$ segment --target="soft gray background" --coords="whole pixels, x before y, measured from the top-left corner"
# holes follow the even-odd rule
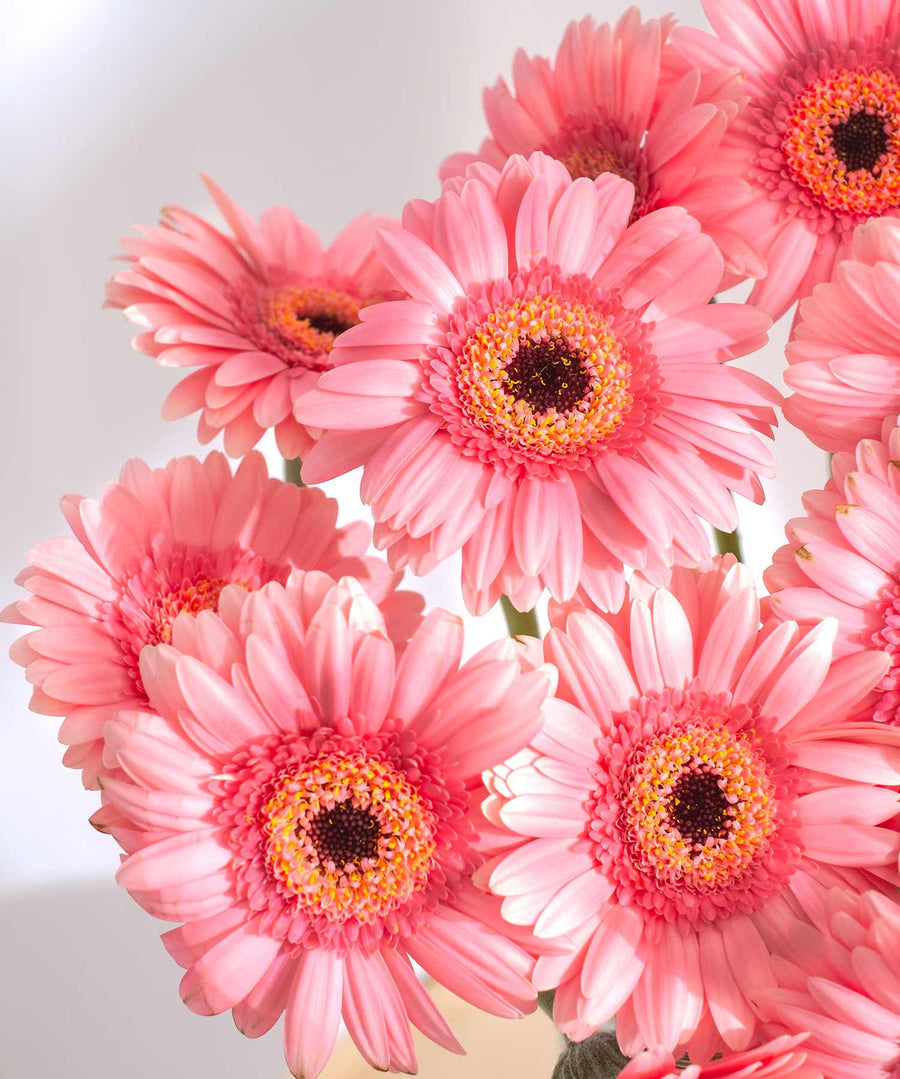
[[[192,419],[164,425],[157,409],[176,376],[129,349],[130,329],[118,313],[101,311],[102,287],[118,237],[134,222],[151,222],[166,201],[207,213],[211,208],[196,174],[205,170],[255,213],[275,202],[289,204],[327,239],[363,208],[396,215],[407,198],[437,194],[436,165],[450,151],[475,148],[483,135],[480,88],[509,69],[515,46],[552,53],[568,20],[586,13],[582,6],[537,0],[344,2],[183,0],[13,0],[4,12],[3,213],[0,434],[3,517],[0,545],[0,606],[16,596],[11,581],[32,542],[63,530],[56,500],[66,490],[95,495],[131,454],[160,465],[175,454],[196,452]],[[29,714],[23,672],[1,661],[0,786],[0,1076],[31,1079],[66,1073],[69,1079],[109,1076],[230,1079],[284,1075],[278,1035],[254,1044],[236,1034],[228,1017],[202,1021],[190,1015],[176,996],[178,972],[156,939],[161,927],[139,910],[111,879],[118,859],[112,842],[85,824],[96,797],[81,790],[77,774],[61,769],[54,720]],[[783,520],[799,511],[799,492],[822,482],[824,461],[795,431],[782,428],[776,444],[782,472],[765,508],[741,507],[753,568],[760,572],[780,539]],[[452,565],[421,584],[431,603],[460,608]],[[778,327],[772,346],[750,364],[778,381],[786,327]],[[472,641],[486,641],[503,631],[497,614],[474,626]],[[361,515],[353,482],[342,482],[345,520]],[[681,20],[703,24],[699,2],[676,3]],[[593,9],[600,18],[617,18],[620,4]],[[645,14],[663,14],[672,4],[645,3]],[[17,631],[3,625],[0,646],[4,650]]]

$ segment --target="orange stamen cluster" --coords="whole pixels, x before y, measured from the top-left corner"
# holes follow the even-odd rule
[[[790,175],[818,201],[833,212],[870,216],[900,207],[900,84],[891,72],[876,67],[870,70],[840,70],[829,78],[812,83],[794,99],[781,146]]]
[[[267,329],[275,335],[284,346],[310,357],[329,354],[337,334],[359,323],[359,308],[364,305],[346,292],[320,285],[285,285],[268,291],[260,298],[260,317]]]
[[[172,639],[172,627],[175,619],[182,613],[196,614],[203,610],[217,610],[221,591],[230,581],[223,579],[202,577],[191,582],[185,582],[178,588],[161,595],[151,604],[148,613],[150,622],[146,643],[153,645],[164,643],[169,644]]]
[[[428,805],[402,772],[360,750],[354,753],[326,752],[287,771],[276,781],[261,813],[267,868],[283,890],[295,897],[298,906],[339,923],[351,919],[368,924],[396,909],[427,884],[436,848],[433,816]]]
[[[635,178],[635,170],[627,165],[619,155],[599,144],[588,143],[574,146],[560,158],[574,180],[583,176],[593,180],[602,174],[610,172],[634,182]]]
[[[774,787],[751,730],[735,732],[705,719],[680,723],[638,745],[633,752],[621,804],[620,828],[628,835],[633,860],[647,873],[678,887],[700,892],[720,890],[739,878],[768,846],[776,824]]]
[[[630,388],[632,369],[621,343],[604,316],[581,302],[569,302],[555,292],[518,298],[494,311],[471,333],[463,346],[456,374],[461,403],[472,421],[513,447],[555,459],[580,454],[586,447],[608,438],[630,414],[634,398]],[[542,371],[532,371],[527,388],[514,365],[522,349],[538,347],[545,359]],[[545,406],[549,395],[555,395],[563,407]],[[578,400],[571,400],[570,388],[578,385]]]

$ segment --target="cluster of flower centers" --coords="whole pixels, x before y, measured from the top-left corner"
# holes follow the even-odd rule
[[[627,840],[634,863],[661,881],[699,892],[721,889],[740,877],[767,844],[777,825],[773,783],[751,733],[731,731],[704,718],[680,722],[634,747],[623,784],[619,825]]]
[[[299,365],[313,369],[326,369],[327,358],[338,335],[359,322],[359,308],[364,305],[359,298],[339,289],[319,284],[287,284],[266,289],[257,299],[256,337],[261,338],[259,346],[269,348],[290,365]]]
[[[839,214],[874,216],[900,206],[900,85],[892,73],[879,67],[868,70],[840,70],[829,77],[809,84],[793,101],[781,145],[791,177],[811,194],[816,202]]]
[[[434,818],[427,801],[422,798],[406,775],[386,761],[358,752],[326,752],[289,767],[278,777],[260,811],[267,867],[282,891],[294,897],[297,905],[331,920],[371,922],[394,911],[427,884],[435,853]]]
[[[468,419],[514,448],[557,459],[581,453],[585,448],[609,438],[630,414],[634,398],[630,386],[632,369],[622,344],[605,316],[582,302],[570,302],[554,292],[520,297],[494,310],[470,333],[462,348],[455,376],[461,402]]]
[[[203,610],[217,611],[221,590],[231,582],[226,579],[200,577],[190,581],[184,581],[180,587],[165,592],[156,597],[148,606],[146,613],[149,620],[146,643],[152,645],[172,642],[172,627],[175,620],[182,613],[196,614]]]

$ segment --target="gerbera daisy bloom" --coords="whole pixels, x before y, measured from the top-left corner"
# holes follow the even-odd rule
[[[769,318],[746,304],[707,304],[722,275],[722,255],[694,219],[677,206],[654,211],[628,227],[635,187],[615,174],[573,180],[559,161],[537,152],[528,159],[513,156],[500,172],[487,165],[472,165],[466,179],[452,182],[436,202],[414,201],[405,208],[402,229],[380,232],[377,250],[412,299],[366,307],[360,325],[344,333],[332,355],[335,366],[294,407],[300,421],[326,430],[305,462],[305,473],[313,483],[364,465],[361,493],[377,519],[374,537],[393,565],[424,573],[462,546],[463,593],[470,609],[481,614],[504,592],[521,611],[532,606],[544,586],[563,601],[581,584],[594,604],[613,610],[623,601],[623,564],[661,575],[674,560],[693,564],[710,550],[700,517],[730,531],[736,521],[731,489],[762,501],[759,473],[772,474],[772,456],[757,432],[771,433],[778,394],[764,381],[725,362],[764,344]]]
[[[387,218],[358,217],[324,250],[315,232],[282,206],[267,209],[256,222],[208,178],[203,179],[234,235],[226,235],[192,213],[177,207],[165,207],[160,228],[137,227],[137,235],[120,240],[128,263],[107,285],[107,305],[119,308],[144,331],[134,338],[134,347],[169,367],[199,367],[172,390],[162,406],[165,419],[176,419],[199,410],[198,437],[204,445],[223,429],[225,451],[236,458],[246,453],[269,427],[274,428],[280,454],[287,458],[303,457],[316,436],[294,420],[291,407],[298,395],[315,384],[318,373],[330,367],[330,353],[336,336],[359,321],[359,311],[365,304],[396,293],[396,285],[374,252],[375,227],[390,224]]]
[[[187,1006],[203,1016],[233,1009],[236,1026],[251,1038],[262,1035],[283,1013],[286,1060],[294,1075],[315,1079],[329,1058],[342,1019],[367,1062],[382,1070],[416,1071],[410,1023],[449,1050],[462,1051],[414,973],[411,960],[465,1000],[497,1016],[516,1017],[535,1008],[531,957],[506,934],[496,901],[473,886],[470,873],[480,860],[470,813],[481,794],[480,773],[522,745],[540,726],[541,708],[554,683],[551,669],[522,670],[513,641],[500,640],[461,666],[462,620],[439,610],[423,620],[399,662],[374,604],[321,574],[295,572],[285,587],[273,582],[252,594],[232,586],[223,590],[219,610],[174,623],[173,644],[144,649],[140,669],[154,713],[121,710],[105,729],[124,778],[105,779],[106,826],[129,850],[117,878],[149,914],[185,924],[164,934],[167,950],[186,971],[179,990]]]
[[[832,462],[832,476],[824,490],[807,492],[803,501],[808,516],[791,520],[785,528],[789,543],[776,551],[763,579],[772,594],[766,603],[775,616],[808,625],[828,616],[838,619],[837,654],[845,655],[873,648],[885,651],[891,664],[877,689],[877,697],[871,713],[874,719],[900,726],[900,494],[898,490],[896,461],[900,460],[900,430],[897,416],[884,420],[881,439],[863,439],[852,453],[837,453]]]
[[[393,637],[402,643],[419,622],[423,601],[416,593],[395,591],[400,579],[378,558],[365,555],[371,533],[363,522],[337,529],[337,503],[319,491],[299,488],[268,477],[264,460],[258,452],[248,453],[233,477],[226,457],[214,451],[202,462],[190,456],[173,460],[163,469],[151,469],[137,458],[124,465],[118,482],[108,485],[99,502],[73,495],[62,499],[62,510],[75,536],[37,543],[16,581],[31,594],[0,612],[3,621],[39,627],[14,643],[10,654],[33,684],[32,711],[65,718],[58,736],[69,747],[62,759],[67,766],[82,769],[85,786],[95,787],[103,768],[103,725],[119,707],[145,707],[148,703],[137,664],[144,645],[170,641],[172,623],[179,613],[216,609],[222,589],[231,582],[251,591],[272,580],[284,581],[293,568],[322,570],[335,578],[348,574],[361,579],[373,600],[382,604]]]
[[[883,418],[900,410],[900,221],[884,217],[860,227],[853,238],[852,255],[837,265],[832,281],[817,286],[812,296],[801,301],[796,328],[786,351],[789,365],[783,377],[794,392],[784,403],[785,418],[804,432],[815,444],[831,452],[854,451],[859,439],[880,437]]]
[[[751,1076],[758,1079],[823,1079],[822,1072],[810,1064],[803,1046],[805,1034],[791,1037],[783,1036],[749,1051],[731,1055],[703,1066],[694,1064],[680,1067],[671,1053],[659,1050],[645,1051],[628,1063],[620,1074],[620,1079],[747,1079]]]
[[[703,8],[718,37],[694,28],[679,27],[670,35],[673,47],[710,77],[718,70],[730,71],[735,65],[745,70],[750,101],[728,128],[706,174],[748,180],[754,196],[748,205],[742,186],[734,189],[732,229],[753,240],[768,264],[768,273],[754,288],[749,299],[777,317],[818,283],[829,279],[836,261],[847,253],[854,227],[872,217],[896,216],[900,207],[900,7],[892,0],[703,0]],[[728,197],[723,187],[720,211],[728,213]]]
[[[801,938],[785,937],[781,943],[784,959],[776,963],[780,988],[763,993],[759,1005],[768,1030],[775,1032],[811,1031],[805,1046],[810,1064],[822,1070],[827,1079],[895,1079],[900,1068],[900,981],[895,960],[900,953],[900,909],[895,900],[874,890],[858,895],[837,888],[828,894],[825,910],[827,936],[809,927]]]
[[[751,1004],[755,992],[774,983],[769,947],[774,929],[791,932],[805,908],[814,911],[829,883],[868,884],[862,871],[896,876],[900,834],[882,825],[897,812],[900,794],[886,787],[900,783],[900,733],[876,724],[846,720],[884,674],[887,658],[877,651],[833,659],[834,621],[802,633],[792,622],[760,629],[759,602],[745,566],[728,569],[679,571],[666,591],[635,580],[616,629],[596,612],[575,612],[545,637],[542,656],[559,669],[558,698],[547,703],[542,733],[493,777],[483,811],[494,827],[504,829],[517,844],[480,867],[478,882],[503,898],[503,915],[513,924],[532,926],[536,938],[565,938],[566,951],[537,959],[534,984],[541,990],[557,987],[553,1018],[567,1036],[579,1041],[616,1014],[617,1037],[627,1056],[645,1048],[688,1049],[696,1062],[706,1060],[723,1045],[738,1052],[753,1045],[758,1026]]]
[[[484,93],[484,108],[491,135],[475,154],[460,153],[448,157],[440,170],[443,179],[464,174],[469,165],[482,160],[500,170],[509,156],[539,150],[561,161],[573,177],[595,178],[611,171],[635,184],[634,218],[663,206],[682,205],[719,244],[730,277],[761,276],[766,266],[752,248],[752,237],[738,235],[729,225],[736,195],[743,189],[746,200],[752,196],[748,184],[733,176],[707,176],[707,168],[743,99],[743,77],[737,67],[703,76],[696,68],[688,68],[666,42],[673,17],[642,22],[637,8],[630,8],[613,28],[588,17],[568,25],[554,62],[517,50],[513,65],[514,93],[502,78]]]

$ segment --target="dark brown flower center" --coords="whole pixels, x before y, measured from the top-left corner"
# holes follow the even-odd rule
[[[682,774],[676,782],[669,797],[668,817],[687,842],[702,843],[709,837],[722,838],[727,834],[726,822],[728,818],[729,803],[720,785],[721,776],[701,765]]]
[[[321,862],[333,862],[337,867],[348,864],[359,865],[363,859],[376,857],[382,833],[379,823],[369,809],[357,807],[349,799],[327,809],[321,810],[306,827],[307,838],[312,843]]]
[[[835,153],[842,162],[848,171],[864,170],[872,172],[882,156],[888,149],[888,135],[883,117],[861,110],[852,114],[843,122],[832,126],[832,145]]]
[[[538,414],[554,409],[562,413],[571,409],[584,398],[589,388],[589,378],[580,355],[559,337],[538,341],[523,341],[513,360],[505,369],[505,390],[514,398],[525,402]]]

